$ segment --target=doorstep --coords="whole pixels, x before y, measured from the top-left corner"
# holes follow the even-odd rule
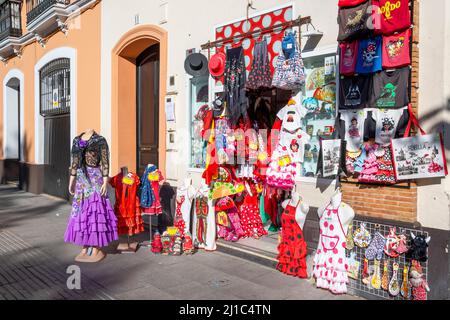
[[[231,242],[220,239],[217,240],[217,250],[224,253],[241,258],[270,267],[275,267],[277,263],[277,256],[278,252],[277,248],[278,244],[278,233],[274,232],[260,238],[261,239],[248,238],[240,239],[236,242]]]

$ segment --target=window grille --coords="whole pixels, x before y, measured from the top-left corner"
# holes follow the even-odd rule
[[[70,112],[70,59],[66,58],[60,58],[52,61],[45,65],[40,71],[40,113],[42,116],[57,115],[68,113]]]

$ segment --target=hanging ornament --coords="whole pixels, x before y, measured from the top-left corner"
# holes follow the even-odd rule
[[[381,284],[380,267],[380,260],[375,260],[374,263],[374,273],[371,279],[371,286],[375,289],[379,289],[381,288]]]
[[[350,256],[347,261],[348,261],[348,269],[347,274],[348,272],[348,277],[355,279],[357,279],[359,278],[359,274],[360,262],[356,260],[356,253],[351,251]]]
[[[389,285],[389,278],[388,265],[387,260],[384,260],[383,269],[383,273],[381,283],[381,288],[387,291],[388,291]]]
[[[359,228],[356,229],[353,235],[353,239],[355,244],[359,247],[362,248],[366,248],[369,244],[371,240],[371,236],[369,231],[365,229],[365,223],[361,223]]]
[[[362,276],[362,282],[367,285],[368,284],[370,283],[370,276],[368,270],[368,259],[365,258],[364,260]]]
[[[399,267],[399,264],[394,262],[393,265],[393,274],[391,280],[389,284],[389,288],[388,290],[390,295],[394,297],[398,295],[400,290],[398,282],[397,275]]]
[[[400,292],[404,299],[409,299],[410,297],[410,292],[408,282],[408,267],[405,263],[403,270],[403,280],[401,288],[401,292]]]
[[[348,228],[346,239],[346,248],[347,250],[351,250],[353,249],[355,244],[354,244],[352,232],[353,226],[351,223]]]

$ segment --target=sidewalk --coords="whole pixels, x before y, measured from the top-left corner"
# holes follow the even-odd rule
[[[63,242],[63,237],[71,206],[66,202],[45,196],[26,193],[11,186],[0,186],[0,299],[211,299],[359,299],[351,295],[335,296],[324,290],[316,289],[309,281],[287,276],[271,268],[218,252],[209,253],[200,251],[193,256],[164,256],[151,254],[148,248],[142,248],[136,253],[122,254],[115,252],[116,242],[107,249],[108,255],[105,260],[97,264],[76,264],[73,259],[79,251],[78,247]],[[72,265],[78,265],[81,269],[81,290],[69,290],[66,285],[67,277],[66,268]]]

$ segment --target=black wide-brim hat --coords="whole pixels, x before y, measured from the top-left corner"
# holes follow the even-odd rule
[[[187,73],[192,76],[200,76],[207,75],[208,73],[208,62],[207,57],[200,53],[193,53],[186,57],[185,61],[184,66],[186,73]]]

